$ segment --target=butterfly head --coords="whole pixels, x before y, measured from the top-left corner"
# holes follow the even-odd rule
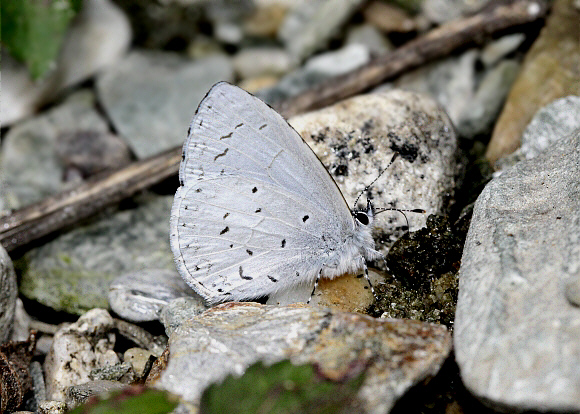
[[[374,218],[375,213],[374,212],[374,208],[370,200],[367,200],[367,205],[366,210],[355,210],[352,212],[353,216],[357,225],[367,227],[372,227],[372,223]]]

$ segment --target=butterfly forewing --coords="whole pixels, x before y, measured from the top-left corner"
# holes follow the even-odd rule
[[[241,89],[226,83],[219,83],[212,88],[200,105],[192,122],[189,136],[184,146],[184,158],[180,170],[181,186],[176,195],[172,211],[171,225],[172,233],[171,242],[180,273],[194,289],[210,302],[254,298],[287,288],[297,283],[312,283],[324,260],[324,254],[337,247],[345,234],[352,230],[353,221],[348,207],[335,183],[311,150],[281,116],[261,101]]]

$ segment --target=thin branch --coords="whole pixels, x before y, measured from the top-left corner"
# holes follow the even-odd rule
[[[482,12],[473,16],[448,23],[390,53],[385,54],[359,69],[348,74],[334,78],[312,89],[281,103],[277,108],[286,117],[330,104],[359,93],[379,84],[385,80],[431,60],[448,55],[453,51],[475,41],[480,41],[499,31],[535,21],[547,13],[545,0],[518,0],[510,4],[498,6],[492,10]],[[9,252],[42,237],[72,225],[151,186],[177,174],[181,157],[181,148],[176,148],[142,161],[136,162],[123,169],[101,176],[91,178],[74,189],[50,196],[41,201],[18,210],[7,216],[0,218],[0,243]]]

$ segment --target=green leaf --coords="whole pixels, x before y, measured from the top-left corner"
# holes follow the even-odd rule
[[[0,5],[2,36],[2,42],[10,52],[14,58],[25,63],[34,79],[41,77],[54,66],[63,38],[70,21],[80,9],[83,0],[2,0]]]
[[[329,380],[316,373],[315,369],[310,365],[295,366],[289,361],[283,361],[267,367],[260,362],[249,367],[241,377],[228,376],[222,383],[209,386],[202,395],[200,410],[202,414],[226,413],[233,414],[278,414],[301,413],[322,413],[353,412],[353,409],[345,410],[353,401],[364,379],[364,371],[345,381],[335,382]]]
[[[110,398],[88,402],[70,411],[70,414],[166,414],[171,412],[177,407],[178,403],[176,399],[165,391],[149,389],[142,387],[130,387],[125,390],[112,392]]]

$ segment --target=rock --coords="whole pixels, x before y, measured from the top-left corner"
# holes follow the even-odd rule
[[[402,9],[392,4],[376,0],[369,2],[364,6],[362,13],[366,21],[383,32],[388,33],[396,32],[401,33],[407,33],[418,29],[416,21],[412,18]]]
[[[370,52],[366,47],[360,44],[353,44],[344,47],[338,50],[318,55],[310,59],[301,67],[283,77],[280,81],[271,88],[259,91],[256,96],[272,105],[306,90],[326,79],[346,73],[359,67],[370,61]]]
[[[115,335],[112,331],[113,327],[113,320],[105,309],[92,309],[83,315],[74,323],[67,327],[61,329],[56,333],[52,347],[45,360],[44,367],[48,400],[65,401],[67,387],[84,383],[89,381],[89,373],[95,368],[113,365],[119,362],[117,355],[113,350],[115,342]]]
[[[155,357],[152,352],[141,348],[131,348],[124,352],[123,358],[125,362],[130,364],[137,377],[141,378],[145,375],[147,370]]]
[[[539,109],[555,99],[570,95],[580,95],[580,44],[578,40],[580,36],[580,10],[573,5],[574,0],[555,0],[553,4],[545,26],[527,54],[519,74],[507,99],[501,114],[496,124],[486,152],[486,157],[492,163],[516,150],[519,146],[522,133],[534,115]]]
[[[491,67],[495,65],[504,57],[510,54],[519,48],[526,38],[525,34],[521,33],[516,33],[514,34],[506,35],[486,45],[481,52],[480,59],[484,66]]]
[[[124,384],[129,384],[133,383],[136,379],[136,375],[130,363],[123,362],[123,363],[120,362],[113,365],[109,365],[92,369],[89,375],[90,379],[95,381],[100,380],[112,381],[116,381],[120,382]]]
[[[392,84],[397,88],[430,95],[441,104],[455,125],[460,124],[466,108],[473,99],[476,88],[476,78],[475,69],[478,56],[478,50],[471,49],[458,56],[449,58],[429,64],[402,76]]]
[[[42,414],[65,414],[69,411],[67,409],[67,405],[65,402],[57,401],[45,401],[39,405],[39,412]]]
[[[477,89],[472,99],[468,101],[461,114],[457,124],[457,130],[460,136],[472,139],[482,135],[486,135],[490,133],[504,103],[506,97],[519,71],[519,64],[513,60],[504,60],[495,67],[486,72]]]
[[[179,395],[182,399],[195,405],[206,386],[219,381],[229,374],[241,375],[248,366],[258,361],[270,364],[289,358],[294,364],[315,363],[323,376],[336,380],[347,377],[354,367],[367,366],[365,380],[357,396],[361,412],[373,413],[388,412],[398,398],[411,386],[435,374],[451,350],[451,338],[445,327],[404,320],[378,320],[361,315],[338,312],[298,305],[286,307],[267,306],[254,303],[230,303],[215,307],[194,318],[185,321],[172,333],[169,343],[169,358],[167,366],[154,386]]]
[[[29,336],[31,318],[26,312],[23,304],[21,299],[17,297],[16,300],[13,328],[11,338],[12,341],[25,341]],[[42,337],[37,341],[37,351],[38,349],[38,344]]]
[[[364,46],[372,55],[379,55],[393,49],[393,47],[389,40],[384,36],[373,26],[369,24],[364,24],[362,25],[356,26],[349,29],[345,42],[346,45],[358,44]]]
[[[63,89],[83,81],[104,68],[117,62],[126,52],[132,37],[130,25],[126,17],[114,3],[108,0],[88,0],[83,2],[83,7],[69,27],[63,41],[54,71],[41,81],[32,81],[24,65],[16,62],[2,51],[3,73],[11,81],[4,84],[0,108],[2,128],[34,113],[41,106],[55,99]]]
[[[180,297],[196,295],[194,291],[188,286],[175,269],[146,269],[122,275],[112,281],[109,287],[108,298],[111,309],[124,319],[133,322],[141,322],[158,320],[161,310],[173,299]]]
[[[278,2],[267,3],[267,2],[263,4],[256,4],[256,9],[244,20],[243,27],[244,33],[246,36],[259,37],[268,37],[275,38],[279,29],[283,22],[288,10],[288,6]]]
[[[452,124],[445,113],[436,102],[426,96],[398,90],[364,95],[348,99],[323,109],[291,118],[289,122],[304,138],[333,177],[351,208],[358,208],[352,204],[362,191],[386,169],[395,153],[399,154],[398,158],[369,190],[368,195],[376,208],[425,209],[427,214],[406,214],[412,231],[425,225],[428,214],[440,213],[446,209],[446,199],[453,191],[459,166],[456,161],[458,147]],[[405,232],[407,223],[403,215],[396,212],[387,212],[378,217],[375,238],[382,241],[381,250],[386,253],[386,248]],[[360,202],[366,206],[366,199]]]
[[[222,80],[232,80],[233,72],[230,60],[221,55],[213,55],[193,61],[183,58],[175,53],[146,51],[134,51],[117,65],[101,75],[97,81],[97,90],[104,109],[112,121],[116,129],[129,145],[138,158],[145,158],[182,144],[195,109],[209,88],[216,82]]]
[[[116,381],[102,380],[94,380],[96,381],[91,381],[81,384],[68,387],[66,391],[66,404],[69,410],[87,401],[90,397],[108,393],[114,391],[119,391],[125,388],[127,385]]]
[[[233,61],[233,66],[239,77],[243,79],[255,77],[268,76],[279,76],[288,72],[292,67],[290,58],[286,52],[281,48],[267,47],[253,47],[243,49],[234,56]]]
[[[24,122],[10,129],[5,138],[0,155],[0,162],[2,166],[5,183],[5,191],[1,196],[5,202],[5,207],[15,209],[40,200],[46,196],[53,194],[66,188],[66,184],[63,179],[66,169],[66,165],[58,154],[58,141],[60,136],[64,134],[88,133],[103,134],[108,134],[109,130],[107,123],[95,108],[95,95],[86,89],[72,95],[62,104],[37,117]]]
[[[327,43],[341,28],[363,2],[359,0],[318,0],[304,3],[290,12],[286,17],[283,24],[278,33],[279,39],[284,43],[287,50],[296,61],[302,61],[316,51],[321,50]]]
[[[478,198],[465,245],[460,272],[460,285],[455,324],[455,353],[463,382],[470,392],[495,407],[512,412],[536,411],[575,412],[580,411],[580,373],[576,368],[580,363],[580,317],[576,303],[570,303],[566,290],[569,282],[577,283],[580,265],[580,130],[576,130],[533,159],[520,162],[491,181]]]
[[[4,248],[0,245],[0,344],[9,340],[13,331],[16,307],[16,303],[18,295],[18,289],[16,276],[12,262],[9,255]]]
[[[491,0],[426,0],[421,3],[422,14],[426,16],[432,22],[439,24],[465,16],[472,14],[481,9],[488,4]]]
[[[34,399],[38,408],[46,399],[46,389],[44,379],[44,374],[42,369],[42,365],[37,361],[32,361],[30,365],[30,373],[33,383]]]
[[[63,310],[75,314],[82,314],[85,310],[97,307],[108,308],[107,297],[111,281],[118,275],[152,267],[175,270],[173,259],[168,240],[169,224],[168,220],[173,197],[145,195],[136,199],[138,206],[132,209],[106,213],[87,224],[76,228],[41,246],[28,251],[17,263],[22,270],[20,290],[22,294],[56,310]]]
[[[184,320],[190,319],[204,312],[208,308],[200,297],[182,297],[173,300],[161,310],[160,321],[164,325],[167,336],[170,336]]]
[[[554,101],[542,108],[536,113],[523,133],[521,147],[509,155],[497,161],[495,164],[496,169],[501,170],[514,165],[521,160],[533,158],[562,138],[570,134],[580,127],[580,96],[569,96]]]

